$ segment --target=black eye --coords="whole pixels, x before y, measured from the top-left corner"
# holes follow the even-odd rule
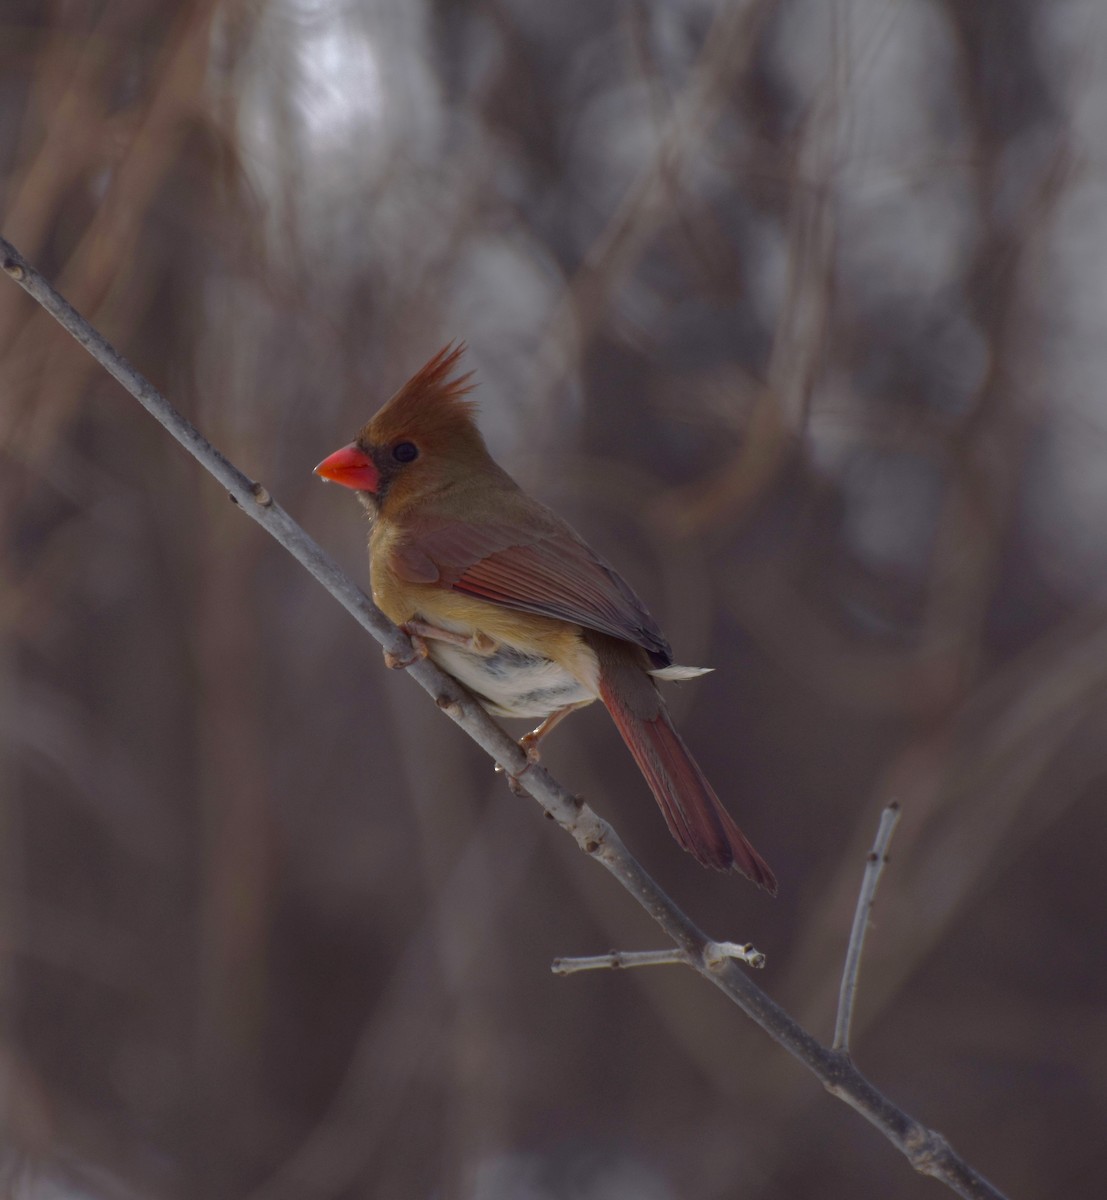
[[[418,456],[419,452],[417,447],[413,442],[405,441],[395,445],[392,450],[392,456],[397,462],[404,463],[409,463],[415,460]]]

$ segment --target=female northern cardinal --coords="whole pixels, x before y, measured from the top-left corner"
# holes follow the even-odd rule
[[[538,741],[568,713],[601,698],[650,786],[676,841],[705,866],[737,869],[774,894],[776,877],[730,817],[675,730],[654,679],[687,679],[703,672],[674,665],[669,644],[635,592],[564,521],[524,492],[491,458],[475,423],[468,376],[451,377],[464,346],[444,348],[398,391],[350,443],[314,468],[321,477],[353,489],[374,518],[369,544],[374,599],[382,611],[409,633],[417,649],[466,686],[492,715],[543,719],[522,743],[534,760]]]

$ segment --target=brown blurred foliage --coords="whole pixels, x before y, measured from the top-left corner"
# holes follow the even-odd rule
[[[1093,0],[622,1],[8,0],[0,9],[0,228],[218,445],[364,578],[364,524],[356,506],[309,471],[450,336],[469,340],[488,438],[505,465],[569,517],[643,591],[683,660],[719,670],[672,695],[692,747],[782,881],[776,904],[680,855],[603,713],[582,713],[550,741],[547,764],[600,809],[687,910],[717,937],[751,938],[769,954],[766,988],[826,1038],[855,891],[881,804],[896,795],[905,809],[864,966],[854,1054],[876,1082],[1014,1196],[1067,1197],[1107,1168],[1107,965],[1104,960],[1107,505],[1102,394],[1107,236],[1105,18]],[[691,973],[663,970],[553,979],[553,956],[658,944],[648,920],[533,807],[509,796],[485,760],[273,543],[13,285],[0,288],[0,917],[5,1194],[168,1197],[776,1198],[935,1195],[887,1145]]]

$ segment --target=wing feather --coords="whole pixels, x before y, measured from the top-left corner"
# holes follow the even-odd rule
[[[439,585],[513,609],[564,620],[638,645],[648,652],[655,668],[671,665],[672,651],[652,616],[627,583],[566,524],[552,514],[540,529],[533,532],[505,524],[456,522],[411,531],[395,563],[401,567],[404,560],[419,564],[421,581],[429,581],[424,564],[429,561],[437,569]]]

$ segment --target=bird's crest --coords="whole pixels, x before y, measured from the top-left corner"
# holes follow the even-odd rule
[[[452,374],[466,349],[465,342],[451,343],[444,347],[395,393],[370,421],[364,432],[373,444],[386,444],[417,429],[424,437],[438,435],[446,439],[475,429],[474,418],[477,402],[466,398],[472,387],[472,371],[459,375]]]

